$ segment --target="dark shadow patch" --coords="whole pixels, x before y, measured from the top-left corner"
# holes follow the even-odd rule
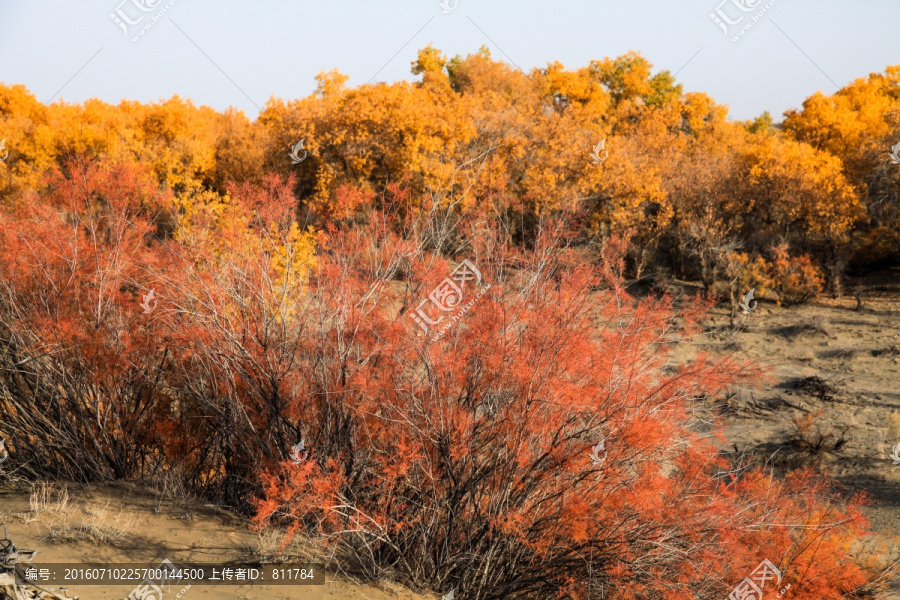
[[[789,380],[776,386],[781,388],[794,390],[802,392],[812,396],[822,401],[832,401],[838,391],[824,380],[817,376],[805,377],[807,378]]]
[[[818,352],[819,358],[826,359],[851,360],[860,355],[863,351],[858,349],[846,348],[841,349],[835,349]]]
[[[770,331],[777,335],[790,339],[802,336],[829,336],[828,323],[823,319],[807,319],[795,324],[774,329]]]

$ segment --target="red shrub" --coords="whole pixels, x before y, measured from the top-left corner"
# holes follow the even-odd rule
[[[471,240],[472,258],[492,287],[439,342],[421,335],[409,314],[454,267],[444,259],[403,249],[386,227],[336,234],[311,289],[312,300],[300,326],[315,332],[300,352],[297,376],[284,400],[311,455],[297,466],[286,460],[261,472],[265,493],[258,503],[258,523],[277,521],[313,534],[351,554],[353,565],[372,575],[396,575],[414,584],[473,598],[543,597],[598,598],[716,598],[724,596],[765,557],[780,566],[795,598],[812,598],[861,586],[866,577],[845,548],[865,524],[853,505],[839,509],[807,472],[780,483],[752,470],[736,477],[691,415],[693,398],[715,395],[730,384],[759,375],[748,363],[702,357],[673,369],[667,366],[677,329],[670,299],[634,301],[616,284],[614,275],[553,240],[541,238],[530,253],[514,253],[484,234]],[[403,260],[412,262],[410,286],[391,280]],[[605,439],[603,460],[594,463],[590,449]],[[372,264],[376,257],[393,257],[388,263]]]
[[[170,447],[176,426],[171,394],[163,393],[155,386],[166,360],[165,343],[148,324],[139,306],[143,272],[157,260],[147,244],[160,194],[144,172],[132,167],[72,161],[52,174],[42,195],[30,194],[20,203],[0,213],[0,333],[4,350],[0,357],[2,394],[7,401],[0,403],[3,434],[12,441],[22,474],[34,477],[59,476],[79,481],[144,476],[160,464],[159,457]]]

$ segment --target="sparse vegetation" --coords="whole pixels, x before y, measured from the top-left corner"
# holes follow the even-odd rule
[[[834,398],[836,391],[834,387],[818,376],[812,376],[796,381],[793,385],[794,389],[811,394],[821,401],[826,402],[830,401]]]
[[[824,452],[838,452],[849,440],[845,437],[846,431],[829,423],[824,423],[822,419],[822,411],[815,411],[800,415],[794,415],[791,420],[793,428],[788,438],[788,442],[794,445],[799,449],[814,456]]]
[[[30,512],[22,516],[24,522],[40,527],[46,531],[46,538],[51,541],[88,540],[98,544],[116,546],[126,541],[137,523],[137,516],[109,508],[111,504],[81,504],[71,500],[67,486],[42,482],[33,485],[30,497]],[[72,525],[80,519],[80,526]]]
[[[60,518],[68,518],[75,509],[71,506],[67,487],[44,482],[39,482],[32,485],[29,502],[30,506],[30,513],[26,518],[26,522],[41,521],[45,524]]]
[[[264,563],[274,563],[283,562],[295,557],[297,553],[299,538],[288,536],[288,532],[280,528],[263,526],[256,529],[255,533],[256,537],[251,544],[242,549],[254,560]]]
[[[795,338],[801,336],[829,336],[829,324],[827,320],[821,317],[816,318],[809,318],[801,319],[796,323],[778,330],[779,334],[788,338]]]

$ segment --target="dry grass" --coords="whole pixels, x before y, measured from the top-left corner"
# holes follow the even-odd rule
[[[845,431],[840,430],[822,421],[822,411],[813,411],[800,416],[796,414],[791,420],[793,428],[787,441],[799,449],[812,455],[817,455],[824,452],[837,452],[849,441]]]
[[[29,501],[30,510],[29,515],[25,518],[26,523],[37,522],[48,525],[62,519],[68,519],[76,509],[70,503],[67,486],[56,486],[50,483],[39,482],[32,485]]]
[[[83,511],[86,514],[78,531],[78,538],[91,540],[95,543],[116,546],[126,541],[133,531],[137,520],[137,514],[128,514],[121,510],[115,513],[109,509],[109,502],[102,507],[98,505],[85,507]]]
[[[190,492],[185,484],[182,474],[177,470],[166,470],[162,476],[155,480],[156,500],[156,505],[153,510],[155,514],[160,514],[165,506],[183,507],[195,503],[197,500]]]
[[[89,504],[84,506],[78,506],[70,497],[67,487],[42,482],[32,485],[29,501],[30,511],[23,516],[25,523],[34,523],[47,530],[46,539],[53,541],[68,541],[87,540],[97,544],[115,546],[123,543],[132,533],[137,521],[137,515],[128,514],[121,510],[117,512],[110,510],[110,505]],[[81,513],[81,524],[75,529],[72,524]]]
[[[253,541],[250,545],[244,547],[243,550],[262,563],[282,562],[288,560],[297,549],[297,537],[294,537],[286,546],[282,543],[286,536],[286,532],[278,528],[266,527],[257,532],[257,539]]]

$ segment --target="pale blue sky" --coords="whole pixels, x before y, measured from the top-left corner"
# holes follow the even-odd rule
[[[220,110],[235,105],[253,118],[271,95],[287,99],[304,97],[313,91],[317,72],[337,68],[350,76],[350,85],[412,78],[408,68],[418,49],[431,42],[450,56],[475,52],[482,44],[490,47],[492,55],[528,71],[556,60],[573,69],[596,59],[638,50],[660,70],[680,71],[676,77],[686,90],[703,91],[730,107],[731,118],[747,119],[768,110],[777,117],[817,90],[830,93],[854,79],[900,62],[900,3],[896,0],[778,0],[738,42],[731,42],[709,16],[723,0],[553,0],[458,0],[457,8],[444,15],[437,0],[257,0],[253,3],[234,0],[127,0],[120,8],[131,20],[146,16],[126,34],[110,17],[123,0],[0,0],[0,82],[25,84],[44,103],[54,97],[77,103],[94,96],[115,104],[124,98],[150,102],[177,94]],[[720,9],[733,20],[746,15],[735,31],[766,5],[764,0],[728,0]],[[168,2],[175,4],[135,43],[129,38]],[[741,12],[732,1],[756,6],[751,12]],[[156,8],[144,13],[131,2],[142,2]]]

